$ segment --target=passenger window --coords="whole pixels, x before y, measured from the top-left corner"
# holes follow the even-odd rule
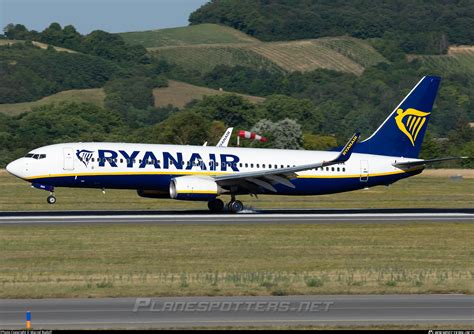
[[[255,167],[260,168],[260,165],[258,164],[255,165],[257,166]]]
[[[262,164],[262,168],[266,168],[266,165],[264,164]]]
[[[337,172],[340,172],[340,168],[338,166],[337,168]]]
[[[255,167],[254,166],[253,162],[251,165],[251,168]]]
[[[331,167],[331,171],[335,172],[333,171],[335,170],[334,167]]]
[[[345,168],[343,168],[342,171],[345,172]]]
[[[239,167],[242,167],[242,163],[239,163]]]
[[[121,163],[123,163],[123,159],[121,157],[120,162]]]
[[[245,168],[248,168],[248,163],[245,163]]]

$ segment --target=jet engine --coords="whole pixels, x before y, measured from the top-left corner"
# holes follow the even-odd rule
[[[213,179],[209,177],[189,176],[184,176],[171,179],[169,191],[170,197],[173,199],[184,200],[205,201],[209,201],[214,199],[224,191]]]

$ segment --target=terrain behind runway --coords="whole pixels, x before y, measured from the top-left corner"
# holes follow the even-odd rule
[[[155,298],[56,299],[34,300],[0,300],[0,322],[2,328],[20,329],[24,327],[24,317],[27,310],[32,311],[32,329],[79,328],[148,328],[216,326],[328,325],[420,324],[459,324],[474,325],[474,296],[461,295],[335,295],[327,296],[238,297],[177,297]]]
[[[93,211],[49,212],[0,212],[0,225],[13,224],[95,224],[99,223],[116,224],[200,224],[204,225],[217,224],[260,224],[264,223],[281,224],[319,224],[339,222],[364,223],[391,223],[421,221],[426,222],[453,222],[474,223],[474,209],[350,209],[346,210],[265,210],[259,211],[247,210],[239,214],[210,214],[206,211]]]

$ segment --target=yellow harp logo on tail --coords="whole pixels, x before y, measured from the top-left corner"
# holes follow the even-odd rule
[[[404,111],[401,109],[397,109],[397,116],[395,117],[396,123],[398,127],[410,140],[413,146],[415,146],[415,142],[418,135],[423,126],[426,121],[426,118],[430,113],[417,110],[412,108],[409,108]]]

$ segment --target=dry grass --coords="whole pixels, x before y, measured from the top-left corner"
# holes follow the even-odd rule
[[[155,107],[163,107],[168,105],[172,105],[181,109],[187,104],[193,100],[199,100],[206,96],[229,94],[229,92],[211,89],[205,87],[201,87],[177,81],[169,80],[168,87],[154,89],[153,92],[155,100]],[[243,97],[251,102],[257,103],[262,102],[266,99],[254,96],[232,93]]]
[[[105,97],[104,89],[98,88],[96,89],[80,89],[63,91],[58,93],[33,102],[28,102],[8,104],[0,104],[0,113],[3,113],[12,116],[18,115],[22,113],[29,112],[35,107],[36,107],[52,103],[63,102],[85,102],[92,103],[99,106],[103,106],[103,102]]]
[[[249,295],[415,293],[474,293],[472,251],[471,244],[474,228],[472,224],[453,223],[437,224],[415,222],[408,224],[357,224],[289,225],[185,225],[69,225],[1,226],[0,243],[0,298],[99,297],[144,296]]]
[[[424,171],[430,176],[421,175],[400,181],[389,187],[382,186],[351,192],[330,195],[312,196],[281,196],[261,195],[258,199],[248,196],[239,197],[247,207],[258,209],[277,208],[305,208],[309,209],[326,208],[458,208],[472,208],[474,204],[474,179],[470,178],[458,179],[449,179],[452,172],[440,170]],[[132,190],[107,190],[105,196],[99,189],[78,189],[56,188],[57,203],[53,206],[46,204],[47,192],[31,188],[28,183],[9,175],[4,170],[0,175],[0,211],[17,210],[184,210],[200,209],[207,210],[207,204],[203,202],[178,201],[169,199],[153,199],[141,198]],[[455,174],[472,175],[472,170],[456,170]],[[223,200],[228,201],[228,196],[223,196]]]

